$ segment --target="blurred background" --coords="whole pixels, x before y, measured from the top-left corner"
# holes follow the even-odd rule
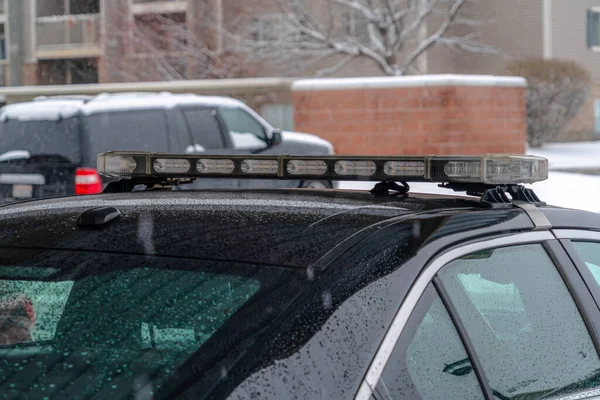
[[[44,96],[156,91],[232,97],[243,101],[277,129],[314,134],[330,142],[337,154],[467,154],[502,153],[539,155],[550,159],[550,180],[532,186],[541,198],[549,203],[600,212],[595,197],[600,189],[600,19],[600,0],[119,0],[0,0],[0,100],[4,105],[23,102]],[[348,188],[371,188],[370,182],[343,183]],[[415,190],[438,191],[435,185],[414,185]]]

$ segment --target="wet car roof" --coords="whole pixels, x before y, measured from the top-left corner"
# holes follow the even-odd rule
[[[437,209],[468,208],[476,205],[474,201],[450,197],[442,199],[421,197],[375,199],[368,193],[330,191],[317,193],[299,190],[295,191],[244,192],[232,191],[155,191],[49,199],[16,204],[0,207],[0,239],[4,246],[17,246],[170,255],[194,258],[210,258],[293,266],[305,266],[314,262],[345,239],[374,224],[417,212]],[[120,219],[94,229],[87,229],[77,226],[76,220],[83,211],[102,206],[116,207],[122,214]]]
[[[60,198],[26,202],[0,207],[0,239],[3,246],[144,254],[234,261],[303,268],[316,262],[341,243],[351,243],[366,235],[367,228],[393,222],[402,217],[443,211],[454,217],[445,222],[445,228],[432,233],[430,238],[451,235],[454,228],[462,231],[505,219],[507,215],[525,214],[516,208],[495,211],[477,208],[478,198],[417,194],[411,194],[408,198],[396,197],[374,197],[369,192],[299,190],[231,191],[154,191]],[[121,218],[102,226],[91,229],[77,226],[76,220],[84,211],[103,206],[116,207],[121,213]],[[600,216],[583,212],[576,214],[571,210],[544,208],[552,222],[568,221],[572,225],[584,223],[600,226]],[[578,215],[577,220],[569,219],[565,215]],[[471,212],[479,211],[478,218]]]

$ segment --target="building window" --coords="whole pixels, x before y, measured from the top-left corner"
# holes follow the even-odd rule
[[[0,24],[0,60],[5,60],[7,59],[6,48],[6,44],[5,29],[4,24]]]
[[[588,48],[600,47],[600,9],[589,9],[587,12],[587,44]]]
[[[284,14],[272,14],[268,15],[259,16],[255,21],[252,34],[255,41],[274,41],[281,40],[282,38],[298,40],[302,37],[302,32],[295,27],[293,22],[288,19]]]
[[[370,38],[368,28],[368,24],[364,16],[352,11],[348,11],[350,12],[345,12],[342,16],[342,21],[344,33],[358,41],[359,43],[366,44],[370,44]]]

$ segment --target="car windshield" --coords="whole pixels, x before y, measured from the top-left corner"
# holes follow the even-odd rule
[[[79,162],[81,157],[78,129],[79,120],[75,117],[56,120],[23,120],[8,119],[4,121],[0,121],[0,155],[10,151],[21,150],[27,151],[32,155],[60,155],[66,158],[71,162]]]
[[[260,312],[266,299],[272,310],[277,311],[297,289],[293,272],[271,267],[224,262],[72,252],[47,252],[22,261],[22,251],[4,250],[0,260],[0,323],[2,327],[0,339],[0,391],[14,398],[94,398],[105,399],[128,398],[142,390],[155,391],[174,378],[178,369],[193,358],[196,365],[210,367],[210,363],[198,362],[199,358],[221,360],[232,350],[230,337],[268,323]]]

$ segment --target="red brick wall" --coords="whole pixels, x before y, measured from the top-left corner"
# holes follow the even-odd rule
[[[517,78],[501,78],[495,83],[492,77],[479,77],[453,76],[445,80],[443,76],[438,76],[435,84],[422,78],[422,85],[416,77],[390,78],[389,85],[377,77],[371,86],[367,78],[364,84],[356,85],[356,79],[317,80],[297,81],[294,85],[293,101],[295,113],[295,131],[313,133],[332,142],[337,154],[346,155],[372,154],[377,155],[409,155],[430,154],[453,155],[475,155],[489,153],[524,154],[526,141],[525,82]]]

